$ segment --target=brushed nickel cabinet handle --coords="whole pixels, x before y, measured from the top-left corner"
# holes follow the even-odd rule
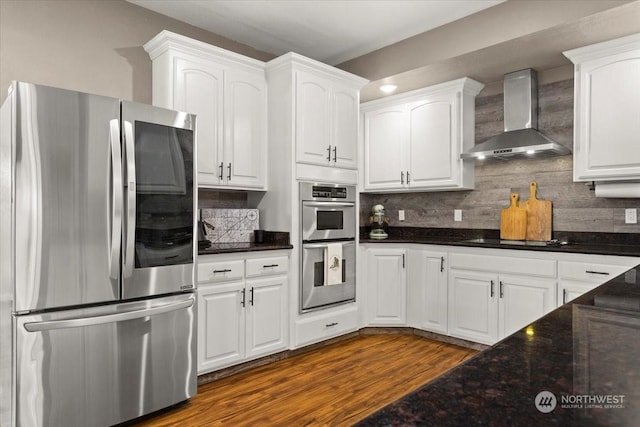
[[[494,296],[494,282],[492,279],[490,282],[490,297],[493,298]]]
[[[338,147],[334,146],[333,150],[334,156],[334,160],[333,158],[334,163],[337,162],[337,148]]]
[[[500,298],[503,298],[504,294],[503,289],[503,282],[501,281],[499,282],[500,286]]]
[[[331,145],[329,145],[327,149],[327,155],[326,159],[329,161],[331,161]]]
[[[338,325],[338,322],[333,322],[328,324],[324,325],[327,327],[332,327]]]
[[[244,309],[245,306],[246,294],[244,287],[241,291],[242,296],[241,305]]]
[[[404,184],[404,173],[405,172],[401,171],[401,184]]]
[[[566,304],[566,297],[567,293],[566,289],[563,289],[563,304]]]
[[[410,182],[410,175],[409,171],[406,171],[407,183],[408,185]]]
[[[219,180],[222,181],[223,179],[223,172],[224,164],[222,161],[219,166]]]
[[[229,163],[228,166],[228,174],[227,178],[229,182],[231,179],[231,165],[233,164]]]

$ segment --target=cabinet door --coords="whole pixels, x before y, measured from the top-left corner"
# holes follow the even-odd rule
[[[410,105],[408,115],[409,125],[409,160],[410,164],[408,168],[410,175],[409,182],[411,187],[427,187],[434,188],[455,186],[458,164],[460,160],[454,156],[453,150],[457,135],[457,130],[453,123],[455,107],[454,103],[455,97],[447,96],[440,96],[427,99]]]
[[[420,251],[420,258],[418,266],[410,265],[410,269],[419,268],[418,278],[419,282],[421,308],[420,323],[421,328],[427,330],[443,334],[447,334],[448,330],[447,323],[447,302],[448,298],[447,291],[447,278],[445,266],[446,254],[438,252]]]
[[[499,337],[503,338],[526,326],[549,312],[555,308],[556,284],[556,279],[542,279],[526,277],[506,276],[499,276]]]
[[[223,69],[211,62],[202,62],[192,61],[182,58],[175,58],[174,104],[173,108],[179,111],[197,114],[196,136],[198,173],[198,184],[204,186],[221,184],[220,176],[221,174],[220,167],[223,161],[222,129],[223,125]]]
[[[591,290],[598,286],[601,283],[591,282],[585,282],[561,279],[558,284],[557,305],[559,306],[565,304]]]
[[[405,249],[368,249],[367,269],[368,273],[367,294],[369,313],[369,325],[406,325],[406,282],[405,259]]]
[[[332,97],[331,121],[332,125],[332,149],[331,158],[335,166],[343,168],[356,169],[357,165],[358,116],[359,108],[358,95],[358,91],[346,87],[334,86]]]
[[[330,118],[330,82],[316,75],[298,71],[296,75],[296,113],[295,117],[296,131],[296,162],[324,165],[330,165],[330,141],[331,133]]]
[[[365,181],[364,185],[366,190],[395,189],[402,189],[406,181],[405,174],[407,169],[405,161],[407,140],[406,121],[406,109],[402,106],[396,106],[364,113],[364,123]]]
[[[234,282],[227,284],[212,284],[200,285],[198,292],[198,368],[199,374],[230,365],[243,360],[245,351],[245,315],[243,305],[243,299],[244,282]]]
[[[249,188],[264,188],[265,184],[266,158],[267,153],[266,146],[267,131],[266,126],[266,82],[264,76],[236,70],[226,70],[225,74],[224,131],[224,179],[230,186]]]
[[[246,357],[251,358],[270,353],[287,348],[288,344],[288,335],[287,330],[288,326],[287,285],[287,276],[277,276],[268,278],[248,280],[246,285],[247,299],[246,350]]]
[[[640,59],[640,48],[633,51],[591,61],[579,65],[576,84],[576,112],[574,158],[574,180],[581,181],[624,179],[636,179],[640,174],[640,145],[637,140],[640,133]]]
[[[497,275],[477,272],[465,272],[450,270],[449,280],[448,323],[450,335],[460,338],[487,344],[494,344],[498,338],[497,301],[498,296],[497,292],[498,280]]]

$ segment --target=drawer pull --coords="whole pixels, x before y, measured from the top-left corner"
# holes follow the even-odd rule
[[[610,275],[610,273],[608,272],[603,272],[588,270],[584,271],[587,273],[593,274],[606,275]]]
[[[271,264],[269,265],[263,265],[263,268],[272,268],[280,266],[277,264]]]
[[[335,322],[331,323],[325,325],[328,329],[328,327],[332,327],[338,325],[338,322]]]
[[[224,273],[233,271],[230,269],[224,269],[222,270],[213,270],[213,274]]]

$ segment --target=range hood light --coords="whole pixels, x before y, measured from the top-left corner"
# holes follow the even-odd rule
[[[379,87],[379,89],[383,92],[387,94],[389,94],[393,92],[397,89],[397,85],[390,84],[386,84]]]
[[[531,155],[535,153],[535,150],[527,150],[526,153],[527,154]]]
[[[483,160],[487,157],[483,155],[479,155],[477,158],[477,159],[482,160]]]

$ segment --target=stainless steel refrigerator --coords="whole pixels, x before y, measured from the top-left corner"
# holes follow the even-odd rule
[[[185,400],[196,393],[196,346],[194,261],[197,247],[194,243],[196,196],[194,146],[195,117],[189,114],[93,95],[14,81],[1,108],[0,137],[0,426],[106,426],[120,423]]]

